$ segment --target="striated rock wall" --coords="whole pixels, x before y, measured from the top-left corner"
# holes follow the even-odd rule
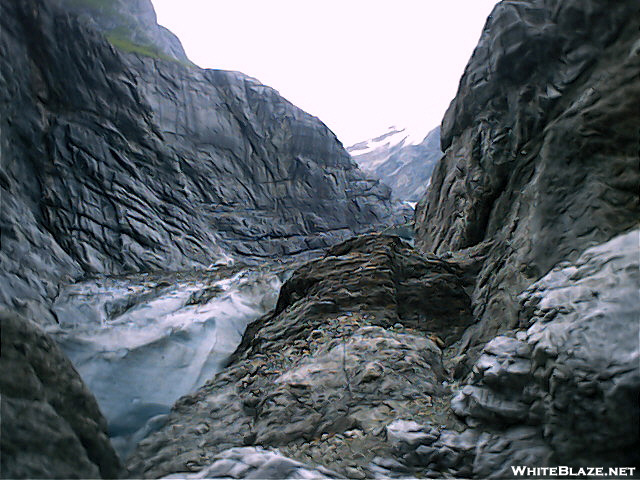
[[[0,20],[0,77],[4,86],[0,93],[2,169],[0,175],[2,200],[1,303],[25,312],[36,311],[44,299],[54,297],[58,285],[83,274],[202,268],[226,259],[229,254],[262,257],[288,255],[320,249],[353,234],[390,222],[389,188],[364,178],[334,135],[320,121],[296,108],[272,89],[240,73],[203,70],[172,60],[114,48],[103,36],[99,28],[109,34],[118,18],[127,18],[127,8],[118,15],[76,16],[76,9],[96,2],[64,1],[71,12],[50,1],[2,2]],[[156,18],[141,6],[143,2],[126,2],[130,9],[146,11],[138,20]],[[53,319],[42,309],[33,318]],[[104,2],[112,9],[118,9],[119,2]]]
[[[238,256],[248,263],[271,257],[309,255],[356,233],[388,225],[393,217],[389,188],[363,176],[335,136],[319,120],[293,106],[272,89],[240,73],[202,70],[189,63],[177,39],[156,24],[152,6],[148,0],[18,0],[0,4],[0,305],[44,325],[83,323],[82,313],[50,309],[53,300],[65,296],[64,286],[83,278],[101,284],[100,276],[153,271],[172,272],[201,270]],[[23,381],[24,360],[2,369],[2,478],[39,477],[80,478],[114,477],[120,468],[105,432],[106,426],[96,403],[69,362],[46,335],[26,332],[30,320],[15,320],[17,352],[38,351],[38,361],[55,369],[43,370],[45,390],[27,378],[35,392],[23,392],[15,382]],[[2,318],[3,362],[13,347],[13,333]],[[139,427],[135,414],[116,434]],[[91,305],[80,305],[78,309],[86,314]],[[145,399],[139,399],[146,415]]]
[[[465,255],[469,251],[484,251],[473,297],[474,315],[480,322],[467,332],[464,345],[479,346],[501,329],[516,327],[518,320],[518,293],[551,269],[558,261],[573,260],[586,248],[606,240],[638,224],[640,173],[638,167],[640,120],[640,53],[638,41],[640,13],[635,2],[608,2],[577,0],[531,0],[502,2],[495,7],[462,78],[457,95],[442,122],[442,147],[446,155],[435,170],[429,191],[416,208],[416,244],[424,251]]]

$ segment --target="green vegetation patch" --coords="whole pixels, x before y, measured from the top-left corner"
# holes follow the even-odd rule
[[[193,64],[176,59],[165,53],[150,42],[143,42],[132,40],[137,36],[133,33],[144,27],[137,24],[135,19],[123,14],[120,10],[120,5],[117,0],[62,0],[69,10],[90,15],[102,26],[105,37],[114,47],[123,52],[136,54],[181,64],[191,68]]]
[[[178,61],[155,48],[154,46],[135,43],[128,38],[112,33],[108,33],[106,36],[107,40],[115,47],[120,50],[127,53],[133,53],[164,60],[173,61]]]

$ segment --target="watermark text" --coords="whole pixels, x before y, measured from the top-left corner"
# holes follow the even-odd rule
[[[567,466],[547,467],[539,467],[511,466],[514,476],[528,477],[526,476],[545,477],[551,477],[555,476],[562,477],[587,477],[591,476],[596,477],[619,477],[634,476],[637,467],[571,467]]]

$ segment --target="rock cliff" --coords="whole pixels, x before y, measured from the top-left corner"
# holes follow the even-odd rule
[[[174,372],[181,379],[155,399],[136,398],[134,387],[125,395],[107,382],[97,385],[91,379],[120,374],[142,357],[150,363],[161,343],[193,336],[180,323],[141,344],[106,344],[81,336],[93,327],[96,338],[118,321],[129,327],[126,310],[144,310],[149,303],[176,302],[175,291],[185,287],[178,274],[156,289],[144,278],[104,278],[115,275],[206,270],[233,258],[254,264],[267,258],[311,255],[347,237],[390,224],[393,214],[389,188],[364,177],[332,132],[317,119],[296,108],[274,90],[240,73],[199,69],[189,62],[177,38],[158,25],[149,0],[20,0],[0,3],[0,233],[0,305],[25,317],[23,326],[11,316],[15,329],[2,319],[3,363],[6,351],[36,351],[43,368],[29,360],[17,360],[2,370],[2,477],[115,477],[120,466],[106,435],[107,427],[95,401],[64,356],[45,333],[28,330],[31,320],[53,332],[77,363],[111,417],[110,432],[128,443],[151,414],[165,412],[175,399],[205,381],[199,375],[211,375],[239,341],[245,323],[255,317],[249,305],[236,305],[241,320],[225,331],[223,318],[199,313],[214,344],[197,349],[189,376]],[[67,286],[82,279],[104,298],[82,302],[82,295],[67,299]],[[175,307],[190,312],[202,305],[213,309],[213,294],[205,292],[204,297]],[[180,348],[162,359],[173,367],[185,360]],[[52,377],[29,380],[30,368]],[[26,380],[35,391],[26,393],[15,385]],[[82,333],[66,342],[66,334],[75,328]],[[131,420],[124,425],[112,422],[118,416]],[[124,311],[107,311],[117,302]],[[139,411],[126,410],[137,401]],[[114,370],[98,368],[111,362]],[[257,297],[248,292],[249,304]]]
[[[141,54],[135,42],[141,21],[154,20],[149,2],[87,2],[80,0],[53,2],[35,1],[1,2],[0,74],[4,87],[0,93],[2,166],[2,274],[1,303],[24,312],[34,311],[48,298],[54,297],[59,284],[87,273],[114,273],[206,267],[231,255],[262,257],[289,255],[324,248],[346,237],[390,222],[389,189],[363,176],[335,136],[320,121],[293,106],[272,89],[240,73],[199,69],[169,57],[171,41],[160,42],[156,58],[148,48]],[[134,25],[113,23],[119,18],[129,18],[127,11],[145,10]],[[87,5],[101,5],[97,15],[75,15]],[[128,42],[115,42],[116,48],[103,36],[102,28],[111,40],[114,30]],[[35,317],[53,320],[42,308]],[[150,39],[159,27],[153,23],[148,28]],[[119,16],[107,14],[127,4]]]
[[[640,14],[634,2],[619,2],[530,0],[501,2],[492,13],[460,83],[459,90],[442,122],[442,145],[445,157],[435,170],[429,192],[418,205],[416,215],[416,243],[421,250],[443,254],[450,252],[485,253],[473,296],[474,315],[480,322],[466,334],[465,345],[478,346],[502,329],[518,326],[518,294],[560,261],[575,260],[582,251],[638,224],[640,174],[638,167],[640,120],[640,53],[638,41]]]

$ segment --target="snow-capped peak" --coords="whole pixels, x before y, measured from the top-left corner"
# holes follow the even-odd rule
[[[365,154],[380,148],[390,149],[396,146],[417,145],[423,141],[427,133],[420,129],[399,128],[394,125],[388,127],[386,132],[374,138],[357,143],[351,146],[347,147],[347,151],[352,155],[360,155]]]

